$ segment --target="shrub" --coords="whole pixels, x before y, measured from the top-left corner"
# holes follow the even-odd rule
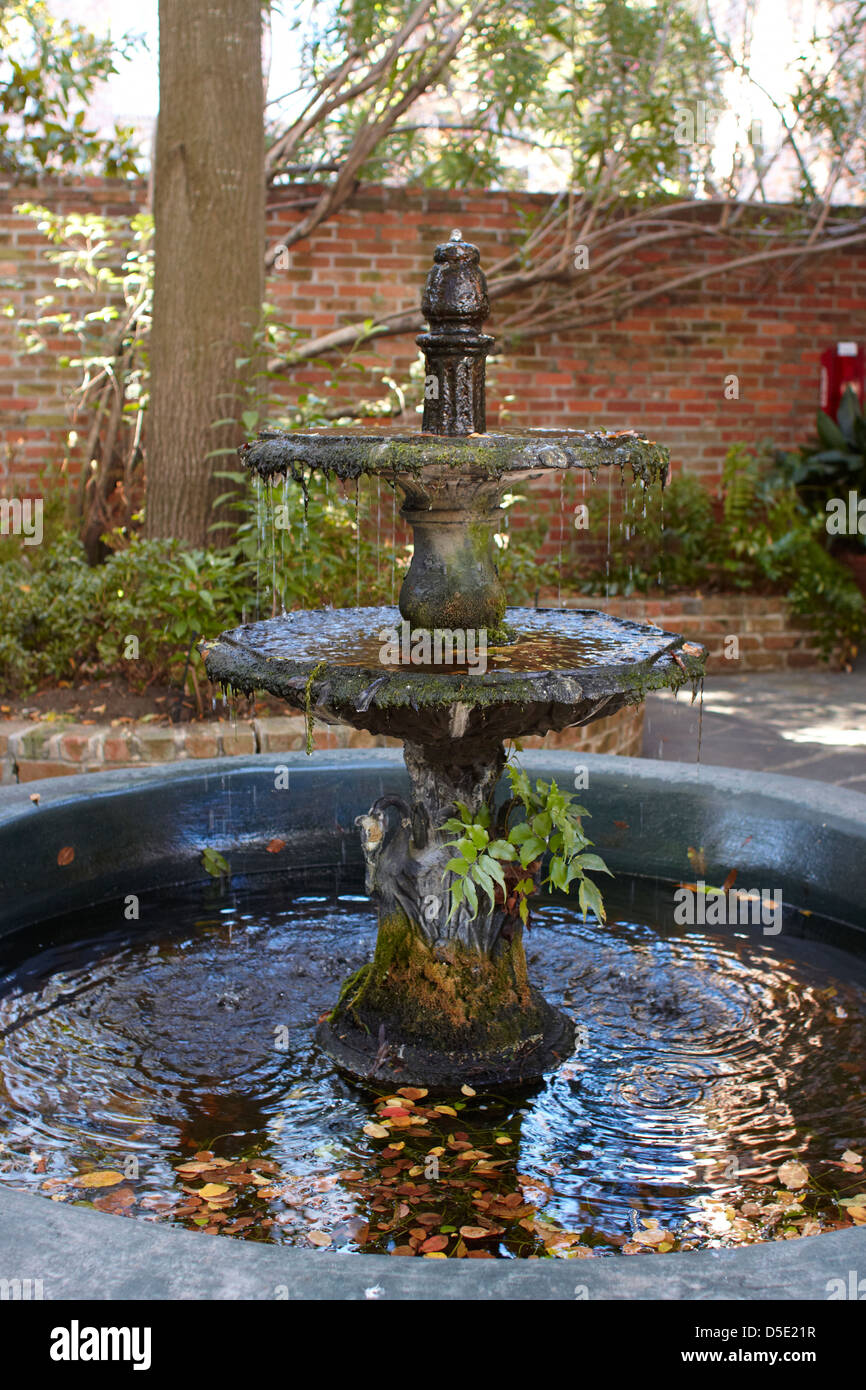
[[[810,621],[826,661],[838,652],[845,663],[854,656],[866,633],[866,603],[847,569],[830,553],[824,508],[816,509],[805,501],[789,469],[766,450],[755,451],[740,443],[729,450],[725,460],[720,494],[716,499],[695,479],[680,475],[664,493],[626,494],[619,532],[612,532],[609,552],[603,563],[595,562],[574,577],[584,591],[617,595],[678,590],[731,590],[783,593],[793,611]],[[590,526],[597,531],[606,525],[605,500],[590,501]]]
[[[133,540],[98,567],[88,565],[81,542],[67,534],[41,550],[35,563],[23,552],[0,565],[0,606],[5,617],[0,634],[0,683],[5,693],[25,692],[46,683],[119,674],[139,688],[154,679],[171,680],[180,677],[191,644],[203,633],[241,620],[251,580],[244,561],[231,552],[192,550],[175,541]],[[128,637],[137,638],[138,656],[132,656]]]

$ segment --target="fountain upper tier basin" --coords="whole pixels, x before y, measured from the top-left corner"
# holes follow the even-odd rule
[[[510,609],[505,616],[517,639],[505,647],[466,648],[467,659],[450,665],[424,659],[437,654],[436,634],[412,632],[395,607],[293,612],[226,632],[201,648],[210,679],[248,693],[262,689],[325,721],[342,721],[371,732],[426,743],[483,737],[486,742],[562,729],[616,713],[625,704],[638,703],[649,689],[676,687],[702,677],[706,650],[657,627],[617,619],[596,610]],[[438,652],[453,651],[445,638]]]
[[[507,481],[555,470],[586,469],[595,479],[602,467],[614,467],[647,485],[666,479],[670,455],[664,447],[632,431],[613,433],[555,429],[505,429],[492,433],[451,436],[402,430],[363,427],[350,430],[325,429],[308,432],[264,431],[257,441],[243,446],[241,456],[247,469],[265,480],[286,474],[302,482],[304,468],[345,479],[354,479],[366,473],[401,481],[432,473],[457,471],[476,482],[483,479]]]

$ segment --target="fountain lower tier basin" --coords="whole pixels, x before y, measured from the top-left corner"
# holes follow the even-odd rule
[[[280,755],[288,775],[275,778],[273,759],[253,758],[67,778],[0,790],[0,932],[4,950],[25,963],[51,947],[54,919],[91,910],[94,930],[143,934],[140,948],[156,981],[169,964],[146,940],[161,924],[146,914],[151,895],[197,892],[210,882],[201,860],[208,847],[224,855],[232,868],[232,896],[253,892],[282,875],[301,930],[304,894],[359,894],[363,865],[354,818],[387,791],[406,795],[409,783],[398,752]],[[572,1261],[397,1260],[377,1253],[354,1259],[325,1250],[270,1247],[130,1220],[1,1185],[0,1190],[0,1265],[20,1278],[43,1278],[45,1298],[273,1298],[276,1286],[288,1285],[294,1297],[351,1298],[378,1284],[383,1298],[573,1298],[576,1278],[592,1299],[827,1299],[829,1285],[866,1260],[864,1228],[740,1248]],[[585,755],[594,842],[614,872],[674,885],[695,879],[694,850],[703,852],[705,881],[720,884],[735,870],[738,887],[780,889],[786,905],[779,933],[746,931],[730,936],[722,952],[779,956],[780,993],[767,1006],[785,1025],[743,1045],[756,1062],[778,1047],[783,1066],[797,1065],[796,1086],[810,1086],[809,1067],[850,1078],[852,1100],[857,1098],[859,1054],[825,1054],[854,1024],[838,1012],[841,996],[809,998],[785,988],[786,960],[814,949],[866,957],[862,867],[866,844],[866,797],[802,779]],[[691,1008],[706,1022],[707,1064],[712,1070],[741,1024],[736,1011],[758,1001],[748,969],[733,974],[723,1038],[713,1019],[713,981],[704,996],[695,973],[700,948],[681,935],[681,962],[667,961],[666,988],[641,1002],[633,974],[654,948],[648,935],[634,931],[632,966],[604,955],[617,931],[609,925],[594,955],[591,941],[549,958],[565,986],[585,950],[587,968],[604,986],[602,993],[577,970],[579,988],[610,1001],[612,1025],[635,1028],[635,1009],[646,1008],[647,1049],[654,1052],[669,1032],[680,1059],[646,1077],[649,1088],[630,1086],[641,1067],[640,1038],[616,1095],[628,1114],[659,1120],[660,1162],[671,1162],[684,1137],[669,1117],[688,1100],[699,1073],[682,1065],[692,1034]],[[292,1040],[283,1076],[278,1065],[283,1055],[268,1048],[269,1103],[283,1115],[290,1145],[292,1105],[307,1113],[310,1097],[293,1099]],[[601,1080],[601,1060],[585,1080],[552,1080],[539,1102],[591,1107]],[[529,774],[569,784],[574,755],[538,752],[521,757]],[[324,995],[335,989],[347,966],[369,950],[369,936],[349,944],[346,961],[320,951]],[[604,1107],[586,1137],[587,1159],[606,1183],[603,1152],[612,1132]],[[325,1130],[349,1107],[353,1119],[364,1115],[363,1093],[335,1080],[336,1107],[321,1116]],[[759,1108],[751,1125],[774,1163],[773,1135],[783,1149],[789,1131]],[[734,1150],[721,1111],[700,1109],[719,1161]],[[241,1001],[220,1007],[241,1053],[251,1045]],[[226,996],[246,961],[238,938],[229,981],[215,975],[214,988]],[[521,1158],[543,1164],[547,1140],[542,1127]],[[274,987],[269,974],[257,993],[257,969],[247,980],[254,1005]],[[837,955],[834,974],[846,991],[857,983]],[[196,1018],[181,1037],[194,1063]],[[143,905],[139,928],[127,915],[132,895]],[[99,1124],[122,1116],[115,1093]],[[540,966],[545,990],[560,1002],[553,978]],[[70,1008],[87,1011],[87,996],[68,994]],[[221,916],[220,886],[212,882],[213,912]],[[216,1053],[204,1070],[220,1085]],[[318,1079],[327,1074],[327,1062],[311,1058]],[[565,1204],[580,1198],[579,1189],[562,1190]],[[259,1017],[270,1037],[272,1008]],[[105,1152],[105,1166],[116,1166],[118,1153]],[[817,1020],[826,1042],[815,1047]],[[110,971],[102,987],[114,991]]]
[[[705,649],[657,627],[615,618],[596,610],[509,609],[505,617],[514,638],[508,645],[488,646],[485,632],[411,628],[396,608],[356,608],[293,612],[229,631],[201,648],[210,680],[246,694],[262,689],[312,717],[426,744],[494,745],[502,740],[585,724],[642,700],[649,690],[695,684],[703,674]]]

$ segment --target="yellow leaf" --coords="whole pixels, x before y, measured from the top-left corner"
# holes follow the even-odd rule
[[[466,1096],[470,1097],[474,1097],[476,1095],[476,1091],[473,1088],[466,1084],[462,1084],[461,1087],[461,1093]]]
[[[433,1107],[436,1112],[440,1114],[456,1117],[457,1112],[454,1108],[447,1105],[437,1105]]]
[[[89,1173],[76,1180],[76,1185],[88,1188],[103,1188],[117,1185],[125,1180],[122,1174],[114,1170],[101,1170]]]
[[[307,1233],[307,1238],[311,1244],[320,1247],[326,1247],[332,1244],[331,1237],[327,1234],[318,1230],[314,1230]]]
[[[205,1199],[220,1197],[227,1193],[229,1190],[228,1186],[223,1184],[207,1183],[198,1191],[197,1195]]]
[[[375,1138],[388,1138],[390,1131],[385,1127],[371,1122],[363,1125],[363,1131],[368,1137]]]

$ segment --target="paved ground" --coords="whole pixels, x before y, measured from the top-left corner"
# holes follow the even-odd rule
[[[722,678],[708,677],[704,687],[700,760],[706,764],[786,774],[824,781],[866,794],[866,660],[861,659],[852,675],[829,671],[759,674]],[[643,754],[652,759],[693,761],[697,758],[700,704],[690,705],[690,695],[681,693],[678,700],[668,693],[648,697]]]

